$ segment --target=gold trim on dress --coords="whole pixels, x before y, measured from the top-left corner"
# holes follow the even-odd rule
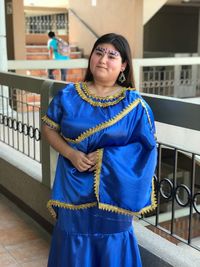
[[[53,217],[56,218],[56,214],[53,208],[53,206],[61,208],[64,208],[73,210],[77,210],[82,209],[89,208],[97,206],[97,202],[94,202],[82,204],[78,205],[66,203],[60,201],[54,200],[49,200],[47,203],[47,207]]]
[[[131,216],[138,214],[144,214],[153,210],[157,207],[156,195],[153,178],[152,181],[151,203],[152,204],[142,209],[138,212],[135,212],[109,204],[101,203],[99,199],[99,192],[100,178],[102,163],[103,153],[103,149],[97,149],[98,157],[96,168],[94,174],[94,192],[97,199],[97,202],[86,203],[77,205],[73,204],[65,203],[60,201],[54,200],[48,200],[47,207],[54,218],[56,214],[52,206],[69,209],[78,210],[98,206],[99,209],[105,210]],[[142,100],[139,98],[135,100],[120,112],[111,119],[96,126],[87,130],[81,134],[75,139],[71,139],[63,136],[66,141],[74,143],[78,143],[84,140],[84,139],[97,132],[113,125],[123,118],[125,116],[134,108],[140,103],[144,107],[147,114],[150,125],[152,126],[151,120],[146,106]],[[77,91],[81,98],[85,100],[95,106],[101,106],[103,107],[113,105],[119,102],[125,95],[120,97],[117,99],[118,102],[107,103],[95,102],[85,96],[82,91],[79,84],[75,84]],[[46,115],[42,117],[42,121],[55,130],[59,130],[60,126],[52,120]],[[128,88],[128,90],[133,90],[132,88]],[[126,93],[124,91],[122,94]]]
[[[144,208],[137,212],[132,211],[122,208],[119,207],[114,205],[107,204],[99,202],[98,201],[98,205],[99,209],[105,210],[111,212],[120,213],[120,214],[132,216],[137,215],[142,215],[152,211],[157,207],[156,195],[154,186],[154,182],[152,179],[152,187],[151,198],[152,204]],[[98,178],[97,179],[100,183],[100,178]]]
[[[102,164],[103,150],[104,149],[98,149],[97,152],[98,156],[97,154],[97,162],[95,171],[94,176],[94,189],[95,195],[97,199],[98,203],[99,201],[99,188],[100,180],[99,182],[101,169]]]
[[[93,106],[106,107],[114,105],[118,103],[123,99],[125,98],[125,93],[126,91],[123,92],[120,97],[119,97],[115,100],[111,102],[105,102],[95,101],[88,97],[81,88],[80,85],[80,83],[76,83],[75,86],[76,89],[80,97],[84,100],[89,103]]]
[[[59,131],[60,129],[60,128],[59,124],[56,123],[52,120],[46,115],[44,115],[41,120],[42,120],[43,124],[44,123],[51,128],[56,130]]]
[[[151,127],[152,129],[153,127],[149,113],[147,108],[143,100],[141,100],[141,103],[145,110],[148,118],[149,123]]]
[[[114,212],[126,215],[132,216],[141,214],[141,215],[149,212],[154,210],[157,206],[156,195],[154,184],[154,180],[152,177],[152,184],[151,201],[151,205],[145,207],[138,212],[131,211],[117,206],[104,203],[100,202],[99,195],[100,176],[101,172],[102,163],[103,153],[103,149],[99,149],[98,152],[98,158],[97,165],[94,177],[94,189],[98,204],[98,208],[104,210],[111,212]]]
[[[151,119],[147,108],[143,100],[141,100],[141,103],[145,110],[147,115],[148,119],[151,129],[153,129],[153,125]],[[154,137],[154,139],[157,140],[157,137],[155,132]]]
[[[88,87],[86,82],[83,82],[82,85],[83,90],[85,94],[89,97],[91,97],[98,100],[105,100],[110,101],[117,98],[118,97],[122,95],[122,93],[124,93],[127,89],[128,88],[124,87],[118,92],[112,95],[104,97],[98,96],[90,92],[89,88]]]
[[[130,104],[119,113],[116,115],[111,119],[96,126],[92,128],[91,128],[84,132],[75,139],[71,139],[63,136],[64,139],[69,142],[74,143],[78,143],[84,140],[84,139],[97,132],[113,125],[123,118],[125,116],[142,101],[140,99],[136,99],[135,101]]]
[[[151,205],[148,206],[142,209],[140,212],[141,215],[145,214],[152,211],[157,208],[157,203],[156,194],[154,182],[154,178],[152,178],[152,186],[151,201]]]

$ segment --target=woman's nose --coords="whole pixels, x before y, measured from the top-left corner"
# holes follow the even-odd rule
[[[100,57],[100,62],[106,62],[107,58],[107,56],[108,55],[104,54]]]

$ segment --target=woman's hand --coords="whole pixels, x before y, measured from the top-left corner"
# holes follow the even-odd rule
[[[92,152],[88,154],[87,153],[87,158],[91,161],[93,165],[89,170],[90,171],[94,171],[96,168],[97,160],[98,158],[97,151],[93,151],[95,152]]]
[[[76,169],[81,172],[83,172],[92,169],[94,164],[93,162],[94,162],[93,156],[89,156],[89,157],[87,156],[93,153],[88,154],[88,155],[80,151],[72,149],[68,157],[68,158]]]
[[[80,151],[76,150],[69,146],[56,130],[52,129],[51,128],[44,124],[42,128],[42,134],[43,136],[55,150],[65,157],[70,160],[73,165],[78,171],[83,172],[88,170],[91,171],[95,170],[95,168],[97,160],[97,152],[93,152],[88,154],[86,154]]]

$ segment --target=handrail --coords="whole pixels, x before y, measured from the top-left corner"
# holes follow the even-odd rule
[[[88,64],[88,60],[84,58],[79,59],[61,60],[8,60],[8,70],[24,70],[43,69],[56,69],[63,68],[70,69],[83,68],[87,68]]]
[[[84,20],[79,17],[81,16],[78,16],[76,12],[74,10],[70,9],[68,9],[70,13],[71,12],[85,27],[96,37],[94,38],[99,38],[99,37],[94,31],[93,29],[92,31],[92,29]]]

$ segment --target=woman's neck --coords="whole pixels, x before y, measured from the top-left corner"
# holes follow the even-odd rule
[[[89,89],[91,93],[96,95],[99,96],[104,97],[112,95],[118,92],[122,89],[121,86],[114,84],[112,85],[113,84],[109,84],[111,85],[102,83],[97,82],[93,81],[95,82],[90,82],[87,84]]]

